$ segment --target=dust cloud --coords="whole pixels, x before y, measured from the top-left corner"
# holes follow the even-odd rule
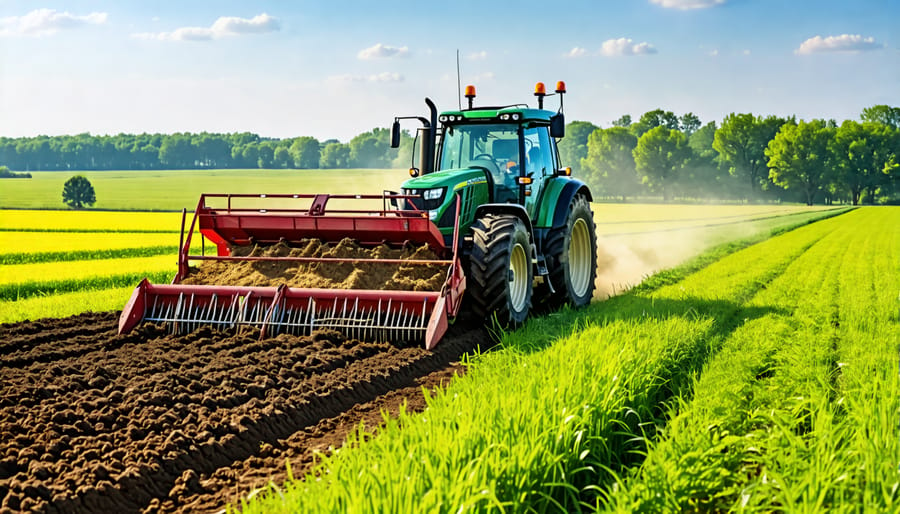
[[[604,300],[612,296],[625,292],[656,272],[676,266],[700,254],[711,247],[725,241],[749,236],[756,232],[749,227],[737,225],[712,230],[708,227],[698,227],[673,230],[620,235],[598,235],[597,243],[598,263],[594,300]]]

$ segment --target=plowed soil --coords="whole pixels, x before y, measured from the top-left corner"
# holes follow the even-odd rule
[[[276,287],[283,284],[293,287],[311,288],[434,291],[440,290],[447,275],[447,266],[426,264],[422,265],[407,264],[359,262],[325,262],[303,263],[295,261],[258,261],[236,262],[204,261],[200,267],[193,270],[183,283],[190,284]],[[366,259],[437,260],[437,256],[428,246],[392,248],[384,244],[371,249],[362,247],[349,237],[334,245],[328,245],[316,239],[304,240],[295,248],[282,243],[270,246],[234,247],[233,256],[276,257],[297,257]]]
[[[296,477],[311,469],[316,453],[340,446],[348,433],[362,421],[372,428],[378,424],[383,409],[395,414],[404,401],[412,411],[424,409],[421,387],[438,387],[463,370],[457,360],[466,351],[490,341],[482,329],[454,327],[435,350],[347,340],[335,332],[318,332],[309,337],[280,336],[260,341],[255,330],[232,336],[204,328],[185,336],[171,336],[155,325],[146,325],[125,336],[116,336],[117,313],[102,313],[0,326],[0,512],[36,511],[53,512],[214,512],[272,481],[283,481],[288,460]]]

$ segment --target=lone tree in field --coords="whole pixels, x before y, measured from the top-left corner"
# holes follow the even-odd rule
[[[93,187],[86,177],[82,176],[74,176],[65,183],[62,195],[64,203],[75,209],[79,209],[86,205],[93,205],[96,201],[95,192]]]

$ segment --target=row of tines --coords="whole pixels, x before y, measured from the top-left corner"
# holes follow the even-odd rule
[[[186,295],[182,293],[175,297],[155,297],[143,321],[163,324],[173,334],[187,334],[203,326],[211,326],[219,330],[239,331],[244,327],[265,328],[267,337],[285,333],[295,335],[308,335],[317,330],[328,329],[337,330],[349,338],[362,341],[419,342],[424,339],[430,312],[427,301],[400,301],[389,298],[380,300],[372,307],[361,307],[357,297],[318,301],[311,296],[304,301],[288,300],[272,306],[273,299],[250,294],[220,296],[213,293],[207,301],[199,301],[194,294]]]

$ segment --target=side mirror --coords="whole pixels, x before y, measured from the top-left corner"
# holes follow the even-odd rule
[[[390,148],[398,148],[400,145],[400,124],[399,120],[395,120],[392,125],[391,134],[391,139]]]
[[[550,136],[556,138],[563,138],[565,135],[565,122],[563,113],[559,113],[551,117],[550,124]]]

